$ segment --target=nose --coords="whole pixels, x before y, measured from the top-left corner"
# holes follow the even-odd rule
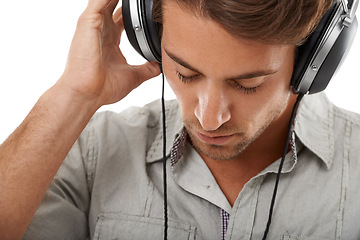
[[[215,86],[210,88],[206,91],[201,91],[198,97],[198,103],[195,109],[194,113],[196,117],[205,131],[212,131],[217,129],[226,122],[230,120],[231,116],[228,103],[226,98],[224,94],[219,88]]]

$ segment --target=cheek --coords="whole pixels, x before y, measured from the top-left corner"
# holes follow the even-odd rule
[[[257,104],[262,107],[259,109],[262,111],[268,111],[272,109],[277,108],[280,106],[284,105],[284,103],[286,103],[290,93],[290,89],[289,89],[288,85],[286,85],[281,83],[279,84],[273,84],[269,86],[263,94],[260,100],[261,102]]]
[[[237,112],[233,112],[232,116],[234,121],[239,123],[246,124],[248,131],[255,131],[267,122],[276,115],[281,113],[284,109],[288,101],[290,91],[288,86],[280,83],[276,84],[276,81],[273,82],[269,81],[267,85],[253,95],[252,96],[248,96],[241,101],[237,101],[236,105],[233,109]]]

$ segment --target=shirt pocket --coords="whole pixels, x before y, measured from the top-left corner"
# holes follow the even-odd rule
[[[164,229],[164,219],[145,217],[115,213],[105,213],[98,216],[93,240],[102,240],[132,240],[155,239],[163,239]],[[191,240],[196,238],[196,228],[187,223],[168,220],[168,239],[181,240]]]

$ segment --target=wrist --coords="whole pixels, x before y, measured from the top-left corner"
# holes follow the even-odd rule
[[[53,87],[48,90],[50,96],[55,96],[58,98],[57,101],[62,102],[69,105],[73,105],[74,109],[78,108],[78,110],[82,110],[84,112],[88,112],[94,114],[102,105],[100,101],[99,94],[95,93],[90,94],[85,92],[85,87],[82,87],[83,91],[77,89],[72,86],[68,86],[70,85],[66,83],[70,80],[64,76],[62,76]],[[74,79],[69,81],[75,81]]]
[[[79,135],[88,122],[94,114],[101,106],[96,99],[90,98],[80,94],[72,90],[68,87],[58,82],[48,90],[41,96],[37,105],[38,108],[43,108],[39,111],[48,116],[46,118],[52,122],[54,126],[58,126],[60,129],[65,128],[76,135]]]

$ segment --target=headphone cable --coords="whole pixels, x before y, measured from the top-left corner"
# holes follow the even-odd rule
[[[265,240],[269,231],[271,223],[273,211],[274,206],[280,177],[283,165],[289,144],[292,126],[294,122],[295,117],[297,108],[300,102],[304,95],[303,93],[299,93],[291,114],[289,125],[288,129],[286,142],[284,150],[277,174],[274,188],[270,207],[269,211],[269,215],[265,231],[262,240]]]
[[[164,240],[167,240],[168,226],[168,217],[167,196],[167,182],[166,161],[166,121],[165,116],[166,118],[165,109],[165,98],[164,96],[165,80],[162,65],[160,62],[159,64],[162,76],[162,96],[161,100],[162,110],[162,118],[163,138],[163,187],[164,195],[163,193],[164,201]]]

